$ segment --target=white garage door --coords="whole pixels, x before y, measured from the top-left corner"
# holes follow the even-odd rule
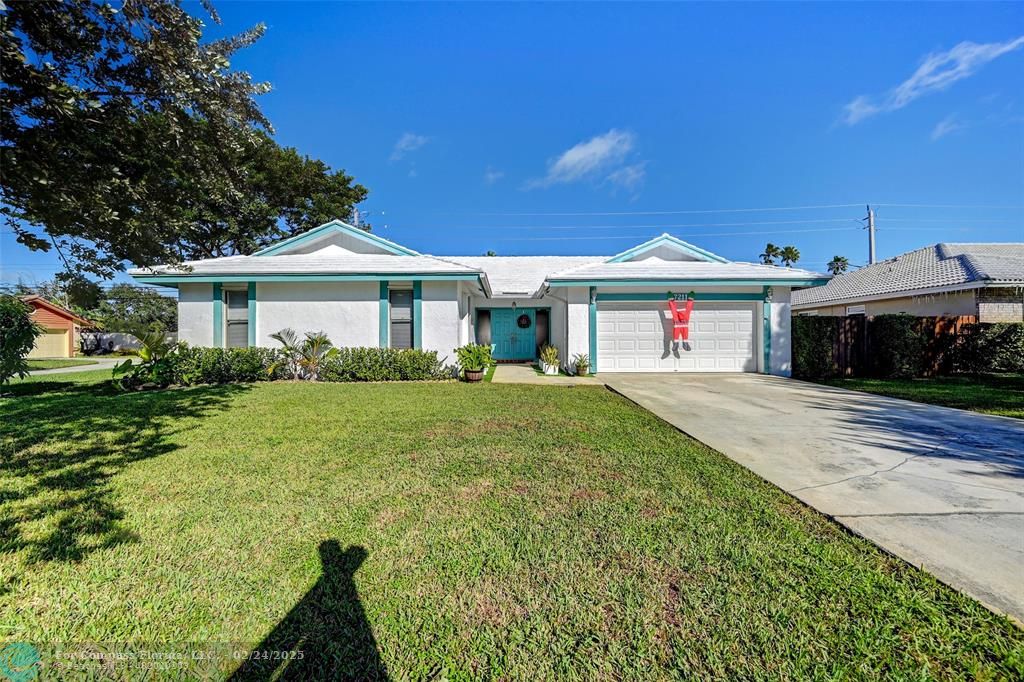
[[[691,316],[689,340],[675,344],[671,340],[672,325],[666,302],[618,302],[614,303],[598,303],[597,320],[597,372],[757,372],[755,350],[755,303],[696,302]]]
[[[68,330],[44,330],[44,332],[37,337],[33,348],[27,355],[28,358],[41,358],[68,357],[69,353],[68,348]]]

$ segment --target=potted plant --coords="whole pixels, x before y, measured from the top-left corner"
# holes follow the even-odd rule
[[[546,345],[540,349],[540,358],[544,375],[557,375],[559,372],[559,360],[557,347]]]
[[[482,380],[485,371],[492,363],[491,346],[470,343],[456,349],[456,354],[466,382],[478,382]]]
[[[573,359],[573,363],[575,367],[576,373],[579,376],[585,376],[589,374],[590,366],[590,359],[588,354],[576,354]]]

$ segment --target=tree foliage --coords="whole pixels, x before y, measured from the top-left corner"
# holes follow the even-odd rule
[[[57,250],[67,267],[62,279],[110,278],[126,261],[140,266],[250,251],[258,246],[347,213],[366,193],[350,176],[277,145],[269,136],[271,127],[254,100],[270,87],[229,66],[232,55],[260,38],[265,28],[260,24],[238,35],[213,41],[202,41],[203,21],[187,13],[177,0],[126,0],[116,8],[98,0],[13,2],[0,11],[0,115],[1,211],[23,245],[35,250]],[[214,21],[220,21],[208,2],[203,4]]]
[[[14,376],[24,377],[28,372],[28,366],[25,359],[33,347],[37,336],[42,333],[42,329],[31,318],[32,308],[14,296],[0,295],[0,386],[6,383]]]
[[[790,245],[782,248],[779,255],[780,260],[783,266],[787,267],[791,267],[800,259],[800,251],[795,247]]]
[[[761,263],[765,265],[775,265],[775,261],[781,254],[781,249],[777,246],[770,242],[766,244],[764,252],[760,255]]]
[[[835,276],[846,272],[849,266],[849,262],[847,258],[843,256],[837,255],[826,265],[830,273]]]
[[[175,299],[165,296],[154,290],[142,288],[128,284],[119,284],[110,288],[96,307],[85,311],[85,316],[106,331],[131,331],[135,329],[158,329],[168,332],[177,330],[177,305]]]

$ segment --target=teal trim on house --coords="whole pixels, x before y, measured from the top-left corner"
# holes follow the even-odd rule
[[[248,287],[248,295],[247,299],[248,305],[248,322],[247,326],[248,334],[248,346],[252,347],[256,346],[256,282],[249,282]]]
[[[422,309],[422,282],[416,279],[413,283],[413,347],[417,349],[422,348],[422,322],[423,318]]]
[[[230,275],[209,275],[181,276],[177,275],[157,276],[133,276],[137,281],[150,284],[205,283],[250,282],[307,282],[330,281],[376,281],[399,280],[442,281],[476,281],[481,283],[480,275],[475,273],[457,274],[380,273],[366,273],[364,274],[335,274],[313,275],[287,274],[264,275],[254,274]]]
[[[771,314],[770,287],[765,286],[763,290],[763,311],[764,365],[763,373],[770,374],[771,364]]]
[[[590,287],[589,321],[589,351],[591,372],[596,374],[598,365],[597,356],[597,295],[594,287]]]
[[[759,302],[763,300],[763,294],[759,293],[704,293],[694,292],[695,301],[746,302]],[[606,301],[610,302],[619,301],[667,301],[667,295],[660,293],[597,293],[597,302]],[[685,292],[677,292],[681,295],[685,295]]]
[[[324,224],[302,234],[294,236],[260,250],[252,255],[259,256],[271,256],[289,248],[293,248],[320,238],[332,232],[340,232],[376,246],[395,255],[404,255],[413,256],[421,255],[412,250],[338,220],[335,220]]]
[[[223,298],[222,285],[219,283],[214,283],[212,287],[213,321],[213,346],[218,348],[223,347]]]
[[[730,261],[722,257],[667,234],[664,234],[617,255],[606,261],[610,263],[616,263],[623,262],[663,245],[669,245],[700,260],[711,262],[726,263]]]
[[[815,286],[824,284],[831,280],[826,278],[808,279],[767,280],[761,279],[738,280],[712,279],[694,280],[646,280],[642,279],[568,280],[547,280],[548,286],[586,286],[591,287],[604,286],[608,287],[641,286],[675,287],[679,288],[699,286]]]
[[[388,347],[389,343],[389,326],[390,322],[389,311],[389,282],[385,280],[380,282],[379,297],[379,347],[384,348]]]

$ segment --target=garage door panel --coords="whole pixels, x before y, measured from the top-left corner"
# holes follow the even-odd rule
[[[620,372],[639,371],[664,372],[694,371],[701,372],[731,372],[756,371],[755,348],[755,306],[751,303],[697,302],[691,320],[689,341],[676,344],[671,341],[672,323],[665,304],[661,302],[616,302],[598,304],[598,371]]]
[[[47,329],[36,338],[32,351],[28,353],[27,357],[32,358],[42,358],[69,357],[68,342],[68,330]]]

